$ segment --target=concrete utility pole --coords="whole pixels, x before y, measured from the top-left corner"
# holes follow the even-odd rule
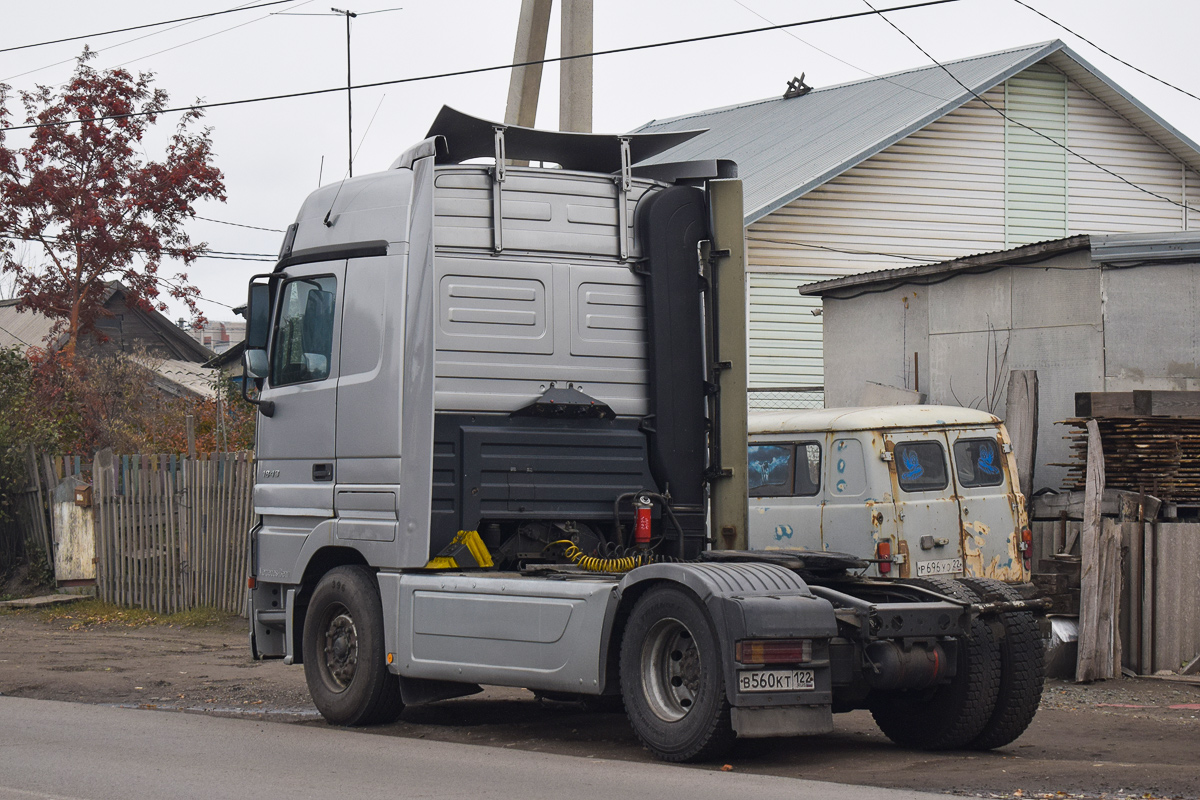
[[[543,60],[545,54],[552,0],[522,0],[513,59],[514,64]],[[535,124],[543,64],[512,69],[504,123],[533,128]]]
[[[592,132],[593,75],[591,57],[560,62],[560,131]],[[563,0],[561,16],[561,56],[568,56],[593,52],[593,0]]]
[[[560,62],[560,130],[590,132],[592,124],[592,58],[583,58]],[[522,0],[514,53],[513,63],[522,63],[544,59],[553,0]],[[529,127],[535,126],[542,71],[542,64],[512,69],[505,116],[505,124]],[[566,56],[591,52],[593,47],[593,0],[562,0],[561,19],[561,55]]]

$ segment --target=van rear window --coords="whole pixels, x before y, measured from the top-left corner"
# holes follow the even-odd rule
[[[948,479],[945,458],[941,445],[933,441],[896,443],[894,450],[895,463],[900,487],[907,492],[931,491],[944,489],[948,484]]]
[[[1001,454],[996,440],[986,438],[958,439],[953,446],[953,452],[958,483],[965,487],[977,487],[996,486],[1004,483],[1004,475],[1001,463]]]

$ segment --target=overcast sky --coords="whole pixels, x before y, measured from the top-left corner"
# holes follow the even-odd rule
[[[67,81],[84,43],[100,53],[92,66],[154,72],[175,106],[195,100],[222,101],[346,85],[345,19],[329,14],[328,0],[293,0],[287,4],[229,14],[182,24],[0,53],[0,80],[18,90]],[[801,73],[817,88],[930,64],[926,57],[881,19],[869,17],[599,58],[594,63],[594,131],[626,131],[649,120],[780,95],[789,79]],[[307,192],[344,177],[347,157],[345,91],[321,96],[250,104],[208,111],[219,166],[225,173],[228,203],[203,203],[197,213],[214,219],[282,230],[292,221]],[[509,63],[512,57],[520,0],[352,0],[354,12],[401,9],[362,16],[352,23],[353,79],[358,84]],[[1140,75],[1011,0],[961,0],[932,8],[896,12],[889,17],[936,58],[945,61],[1058,38],[1195,141],[1200,141],[1200,102]],[[1141,69],[1200,96],[1194,33],[1200,29],[1200,3],[1189,0],[1025,0],[1045,14]],[[595,0],[594,46],[600,50],[824,17],[866,10],[863,0]],[[355,174],[385,169],[398,153],[424,136],[441,104],[478,116],[503,119],[509,72],[499,72],[359,90],[354,93]],[[147,0],[43,0],[5,4],[1,48],[232,8],[230,0],[151,1]],[[211,320],[232,318],[227,307],[244,303],[247,278],[271,264],[203,259],[189,269],[190,277],[208,300],[201,307]],[[282,235],[196,220],[188,230],[215,250],[275,254]],[[546,66],[537,127],[557,128],[558,66]],[[546,55],[558,55],[558,6],[556,2]],[[151,156],[160,155],[163,134],[146,145]],[[877,8],[904,4],[902,0],[879,0]],[[162,120],[159,130],[168,134],[175,120]],[[316,16],[282,16],[277,11]]]

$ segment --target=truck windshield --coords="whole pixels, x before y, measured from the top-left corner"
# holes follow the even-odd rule
[[[958,482],[964,487],[973,487],[996,486],[1002,484],[1004,480],[997,443],[994,439],[979,438],[957,440],[953,446],[953,451]]]

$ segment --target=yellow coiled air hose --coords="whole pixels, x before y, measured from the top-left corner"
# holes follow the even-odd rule
[[[587,555],[579,547],[569,540],[558,540],[551,543],[550,547],[560,545],[564,546],[564,556],[575,565],[586,571],[602,573],[618,573],[630,571],[638,567],[652,563],[656,560],[655,555],[647,551],[641,551],[631,555],[609,558]]]

